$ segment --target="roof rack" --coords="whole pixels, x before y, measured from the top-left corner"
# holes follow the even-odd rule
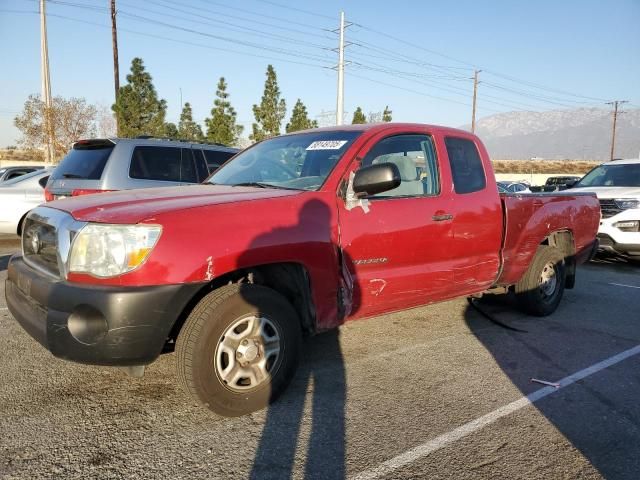
[[[215,142],[199,141],[194,141],[186,139],[167,137],[161,137],[150,135],[139,135],[133,138],[140,139],[150,139],[159,140],[180,142],[218,146],[230,148],[229,146],[224,144]]]

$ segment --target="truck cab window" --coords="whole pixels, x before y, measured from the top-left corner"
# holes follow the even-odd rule
[[[397,166],[400,173],[401,183],[397,188],[373,196],[374,198],[409,197],[437,195],[440,191],[440,186],[436,155],[432,138],[427,135],[399,135],[385,138],[372,147],[362,161],[361,167],[383,163],[392,163]]]
[[[486,185],[486,180],[482,162],[474,142],[468,139],[452,137],[445,137],[445,143],[451,168],[455,192],[461,194],[476,192],[484,189]]]

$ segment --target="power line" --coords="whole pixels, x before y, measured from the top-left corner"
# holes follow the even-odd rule
[[[321,17],[333,20],[335,18],[324,14],[307,10],[278,3],[271,0],[259,0],[257,1],[275,6],[289,10],[298,11],[296,12],[304,13],[316,17]]]
[[[288,59],[263,55],[237,50],[227,48],[217,47],[205,44],[172,38],[164,35],[158,35],[146,32],[119,27],[118,31],[122,33],[126,33],[145,37],[168,41],[174,43],[189,45],[212,50],[265,59],[272,61],[276,61],[324,69],[330,68],[326,65],[296,61]],[[89,25],[96,26],[107,29],[112,28],[108,25],[102,24],[72,17],[56,14],[48,13],[47,16]],[[39,12],[25,12],[28,13],[36,14]]]
[[[189,22],[222,28],[228,31],[230,30],[245,34],[249,34],[263,38],[267,38],[291,44],[308,46],[325,51],[329,50],[328,46],[313,43],[303,40],[272,33],[250,27],[240,25],[223,20],[219,20],[215,18],[198,13],[193,13],[171,6],[158,3],[151,0],[147,0],[147,2],[172,11],[177,12],[196,17],[197,19],[188,18],[171,14],[171,18],[182,20]],[[144,12],[164,16],[169,15],[165,12],[144,8]],[[138,5],[129,3],[125,3],[126,6],[138,9]]]

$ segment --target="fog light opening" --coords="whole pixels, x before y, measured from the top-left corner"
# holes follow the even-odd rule
[[[79,342],[86,345],[92,345],[98,342],[104,338],[108,331],[108,325],[106,319],[102,313],[95,308],[88,305],[78,305],[73,310],[67,321],[68,330],[75,339]]]

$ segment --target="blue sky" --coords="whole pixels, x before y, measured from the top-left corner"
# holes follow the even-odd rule
[[[132,57],[142,57],[160,96],[168,101],[168,120],[178,122],[181,97],[192,104],[196,121],[202,122],[212,107],[218,78],[225,75],[229,85],[230,98],[248,135],[253,117],[251,105],[260,101],[267,63],[273,64],[288,108],[287,119],[297,98],[302,98],[312,117],[335,109],[336,73],[328,67],[336,63],[337,36],[327,31],[337,27],[340,9],[354,25],[347,29],[346,40],[356,43],[346,49],[346,58],[353,63],[346,68],[345,111],[352,113],[358,105],[366,112],[382,110],[388,103],[396,121],[414,121],[458,126],[469,123],[473,68],[481,69],[478,99],[478,117],[511,110],[545,110],[586,106],[605,107],[604,100],[630,99],[632,108],[640,106],[640,0],[490,1],[411,1],[331,0],[299,2],[284,0],[182,0],[117,0],[121,85],[125,80]],[[89,102],[110,106],[113,100],[111,37],[107,0],[50,0],[47,6],[52,95],[85,97]],[[15,144],[20,134],[12,125],[28,94],[40,92],[39,20],[37,12],[36,0],[0,0],[0,147]]]

